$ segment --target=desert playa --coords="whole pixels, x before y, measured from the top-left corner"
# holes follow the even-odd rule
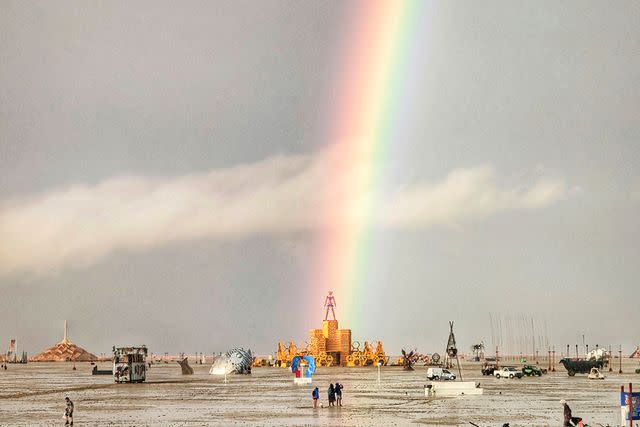
[[[583,417],[590,425],[615,425],[619,420],[619,386],[638,379],[638,360],[623,359],[623,375],[617,374],[617,368],[602,381],[588,381],[585,375],[569,376],[559,364],[557,370],[541,377],[528,377],[512,380],[481,376],[479,363],[465,362],[462,371],[465,380],[478,380],[484,389],[484,395],[437,399],[424,398],[425,368],[416,366],[415,372],[404,372],[401,367],[383,367],[378,387],[376,368],[319,368],[312,385],[321,388],[320,400],[324,407],[314,410],[311,406],[311,386],[293,386],[290,370],[282,368],[255,368],[251,375],[231,375],[226,386],[221,378],[208,375],[209,365],[194,365],[195,374],[187,377],[182,375],[178,364],[155,364],[149,371],[146,384],[115,384],[111,376],[91,376],[91,366],[87,363],[76,363],[77,371],[72,371],[73,363],[33,363],[25,365],[9,365],[9,370],[0,372],[0,417],[2,424],[28,426],[61,424],[65,395],[75,402],[75,424],[85,426],[181,425],[188,426],[212,425],[287,426],[330,425],[341,426],[468,425],[473,422],[481,426],[510,425],[560,425],[562,417],[561,399],[566,399],[576,415]],[[327,408],[326,389],[331,381],[344,384],[344,408]]]

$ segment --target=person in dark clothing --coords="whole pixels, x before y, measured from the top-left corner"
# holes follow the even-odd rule
[[[73,426],[73,416],[74,406],[73,402],[68,398],[70,397],[65,397],[66,404],[65,413],[65,425],[69,425]]]
[[[317,408],[317,404],[319,397],[319,390],[316,386],[312,392],[312,394],[313,408]]]
[[[328,389],[328,396],[329,406],[335,406],[335,389],[333,384],[331,383]]]
[[[343,385],[336,383],[334,387],[336,396],[336,402],[337,406],[342,406],[342,393]]]
[[[564,399],[559,402],[563,405],[564,411],[564,421],[563,426],[567,426],[571,427],[578,426],[582,426],[582,418],[577,417],[573,417],[571,409]]]

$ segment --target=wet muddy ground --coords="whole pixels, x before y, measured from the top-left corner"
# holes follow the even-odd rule
[[[469,425],[473,422],[481,426],[494,426],[509,422],[511,426],[528,425],[561,425],[562,408],[558,400],[566,399],[577,416],[582,416],[591,426],[619,424],[619,386],[635,381],[640,391],[640,375],[633,373],[638,366],[638,361],[624,360],[624,374],[608,373],[606,380],[590,381],[583,375],[568,377],[563,367],[558,365],[557,372],[541,377],[509,380],[481,376],[478,364],[466,363],[463,370],[464,379],[480,381],[485,395],[433,400],[424,397],[426,367],[418,367],[412,372],[403,372],[399,367],[382,367],[379,387],[376,368],[320,368],[312,384],[320,387],[322,408],[311,408],[311,386],[294,386],[290,372],[281,368],[255,368],[251,376],[229,376],[227,385],[223,378],[210,376],[207,365],[195,365],[195,375],[183,376],[177,363],[154,365],[149,372],[147,382],[142,384],[115,384],[110,376],[92,376],[90,364],[78,364],[75,372],[69,363],[33,363],[26,365],[9,365],[8,371],[0,371],[0,425],[63,425],[64,397],[69,396],[75,403],[75,426],[181,425],[294,426],[324,425],[339,426]],[[337,381],[344,385],[344,407],[328,409],[326,391],[329,383]]]

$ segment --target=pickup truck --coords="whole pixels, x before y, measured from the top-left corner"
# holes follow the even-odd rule
[[[516,367],[502,367],[501,369],[497,370],[494,371],[494,376],[497,378],[503,378],[501,377],[513,379],[514,378],[521,378],[523,377],[523,373],[515,368]]]

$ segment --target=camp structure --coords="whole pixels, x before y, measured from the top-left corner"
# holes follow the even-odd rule
[[[62,341],[38,354],[30,359],[31,362],[62,362],[66,361],[83,362],[97,361],[98,357],[73,343],[69,341],[67,333],[67,323],[65,320],[64,331],[64,336]]]
[[[0,354],[0,361],[4,363],[15,363],[26,364],[28,359],[27,357],[27,353],[23,351],[20,357],[18,355],[17,344],[17,340],[12,338],[9,342],[9,347],[8,352],[4,356]]]

